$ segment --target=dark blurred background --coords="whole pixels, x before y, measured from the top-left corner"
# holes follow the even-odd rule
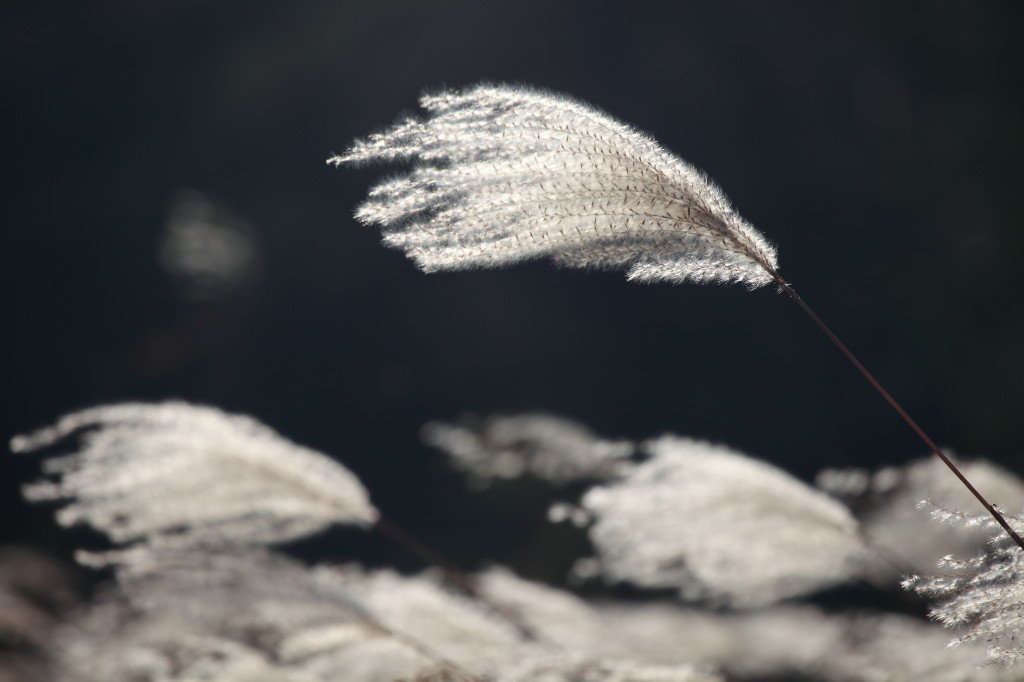
[[[708,172],[779,249],[782,272],[941,445],[1024,472],[1019,411],[1024,402],[1024,252],[1020,208],[1024,179],[1024,3],[995,1],[665,2],[250,1],[15,3],[0,11],[5,161],[3,388],[0,433],[5,439],[75,409],[114,401],[182,398],[253,415],[297,442],[334,454],[362,478],[386,516],[468,567],[491,559],[552,580],[564,570],[574,538],[542,521],[549,489],[528,482],[475,493],[417,438],[422,423],[463,414],[544,410],[575,418],[608,436],[638,438],[672,432],[724,442],[808,478],[826,466],[879,466],[925,455],[920,442],[787,299],[765,288],[629,285],[620,274],[559,270],[542,263],[507,270],[425,276],[350,215],[379,171],[328,168],[324,159],[414,107],[420,90],[490,80],[528,83],[575,95],[634,125]],[[79,537],[57,529],[48,510],[20,503],[19,483],[34,475],[38,462],[9,454],[0,458],[0,543],[29,543],[63,555]],[[322,559],[357,558],[414,567],[417,562],[379,539],[337,530],[299,549]]]

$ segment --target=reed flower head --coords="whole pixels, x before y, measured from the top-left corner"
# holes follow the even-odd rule
[[[358,479],[330,457],[292,443],[252,418],[180,402],[155,404],[130,403],[97,407],[65,415],[53,426],[11,440],[14,452],[32,452],[77,440],[72,453],[46,461],[44,471],[52,477],[25,487],[28,499],[64,502],[57,519],[64,525],[87,523],[120,544],[141,543],[135,548],[171,544],[181,547],[207,544],[254,545],[281,543],[317,532],[334,523],[371,526],[379,516]]]
[[[401,249],[426,272],[500,266],[543,257],[569,267],[628,268],[627,279],[639,281],[739,282],[753,288],[772,282],[777,263],[775,251],[766,240],[734,211],[724,194],[694,167],[663,149],[656,141],[584,103],[536,89],[503,85],[480,85],[464,91],[447,91],[421,98],[427,119],[405,118],[387,130],[356,142],[349,151],[328,161],[337,164],[411,159],[415,165],[408,174],[379,183],[355,213],[360,222],[382,226],[387,244]]]

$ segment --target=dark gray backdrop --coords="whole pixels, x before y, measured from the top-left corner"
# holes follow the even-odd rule
[[[766,288],[628,285],[620,274],[559,271],[543,263],[509,270],[425,276],[350,215],[377,172],[328,169],[325,158],[412,108],[421,89],[487,80],[529,83],[576,95],[635,125],[710,173],[745,215],[778,245],[782,271],[940,444],[1023,471],[1020,409],[1024,402],[1021,200],[1024,150],[1023,7],[1018,1],[831,2],[481,2],[474,0],[355,2],[353,1],[20,3],[0,23],[5,108],[4,295],[3,437],[44,424],[62,412],[103,402],[184,398],[254,415],[298,442],[335,454],[362,477],[386,514],[465,564],[492,558],[550,578],[564,567],[555,546],[565,540],[541,523],[544,486],[520,485],[474,495],[416,437],[422,422],[471,412],[547,410],[580,419],[608,436],[644,437],[670,431],[725,442],[807,477],[824,466],[875,466],[923,456],[922,445],[788,300]],[[188,301],[160,266],[156,253],[170,203],[182,186],[194,188],[221,202],[250,225],[261,254],[259,278],[240,294],[201,304]],[[18,486],[36,463],[0,456],[0,543],[29,542],[64,553],[69,537],[55,529],[47,510],[30,510],[18,501]],[[308,549],[318,556],[415,563],[376,539],[335,532]]]

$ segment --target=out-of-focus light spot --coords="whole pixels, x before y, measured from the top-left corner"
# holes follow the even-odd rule
[[[256,282],[259,274],[259,248],[253,229],[224,206],[196,190],[183,189],[174,196],[169,212],[167,222],[159,243],[159,256],[162,267],[178,284],[184,296],[192,300],[207,301],[226,298],[239,293]]]

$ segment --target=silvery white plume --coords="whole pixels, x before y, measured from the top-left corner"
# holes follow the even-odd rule
[[[171,544],[182,546],[210,543],[244,545],[282,542],[311,534],[333,523],[371,525],[378,516],[360,482],[347,470],[328,456],[294,444],[251,418],[179,402],[157,404],[120,404],[89,409],[63,416],[54,426],[12,440],[11,447],[16,453],[44,449],[74,435],[80,435],[78,448],[71,454],[46,461],[44,471],[56,479],[27,485],[25,493],[30,500],[67,500],[57,519],[64,525],[86,523],[108,535],[115,543]]]
[[[674,662],[680,659],[718,669],[730,681],[767,682],[771,680],[830,682],[1019,682],[1019,674],[1000,666],[984,665],[984,647],[976,642],[950,648],[947,634],[929,622],[895,613],[865,611],[828,612],[806,605],[778,605],[763,609],[725,613],[684,608],[666,603],[611,602],[599,605],[599,612],[614,630],[606,637],[611,647],[630,645],[639,659],[648,662]]]
[[[499,677],[497,682],[521,682],[526,679],[535,682],[724,682],[725,678],[707,669],[689,664],[661,665],[640,663],[630,660],[592,660],[569,657],[535,660],[529,660],[522,663],[512,673]]]
[[[775,251],[764,238],[734,211],[724,194],[694,167],[663,149],[657,142],[588,105],[564,96],[526,87],[480,85],[464,91],[448,91],[422,97],[419,103],[428,113],[427,119],[406,118],[387,130],[355,143],[349,151],[328,161],[337,164],[411,159],[415,164],[409,174],[377,184],[355,214],[360,221],[385,228],[385,244],[400,248],[426,272],[507,265],[544,256],[569,267],[628,268],[628,279],[642,281],[740,282],[752,288],[772,282],[777,263]]]
[[[141,571],[133,564],[118,566],[117,575],[120,592],[109,594],[51,642],[52,657],[59,679],[69,682],[249,682],[256,680],[299,682],[390,682],[444,670],[450,666],[378,623],[357,601],[361,573],[355,569],[345,572],[324,566],[314,568],[263,550],[234,548],[230,551],[152,552],[160,564],[160,571]]]
[[[920,503],[925,500],[938,507],[946,509],[972,509],[976,503],[972,495],[954,478],[937,458],[914,460],[902,466],[889,466],[872,473],[863,469],[831,469],[820,472],[816,478],[817,486],[848,505],[874,543],[897,553],[899,565],[909,572],[929,574],[941,558],[948,555],[971,556],[983,549],[992,535],[984,524],[937,525]],[[994,501],[1007,502],[1024,499],[1024,482],[1010,471],[985,460],[962,460],[954,458],[961,471]]]
[[[912,576],[903,583],[904,587],[938,600],[930,615],[947,627],[967,630],[955,643],[983,642],[987,645],[989,659],[1005,664],[1014,664],[1024,658],[1024,554],[988,517],[965,514],[939,508],[932,513],[938,520],[959,525],[983,527],[996,534],[986,552],[969,560],[946,556],[938,566],[949,571],[944,575]],[[1019,531],[1024,528],[1024,514],[1006,519]]]
[[[481,421],[464,419],[458,424],[435,422],[427,423],[422,431],[422,440],[446,453],[454,466],[467,473],[475,487],[485,487],[494,479],[514,479],[526,473],[558,485],[581,480],[602,480],[619,477],[630,465],[628,459],[635,449],[635,444],[624,440],[613,441],[601,438],[584,425],[558,416],[541,413],[514,415],[490,415]]]
[[[861,576],[873,560],[860,538],[858,524],[844,506],[774,467],[719,446],[667,435],[643,445],[651,457],[619,482],[593,488],[583,497],[582,506],[596,518],[588,533],[596,546],[605,578],[651,588],[677,588],[685,598],[715,600],[742,607],[767,605],[784,598],[805,594]]]

